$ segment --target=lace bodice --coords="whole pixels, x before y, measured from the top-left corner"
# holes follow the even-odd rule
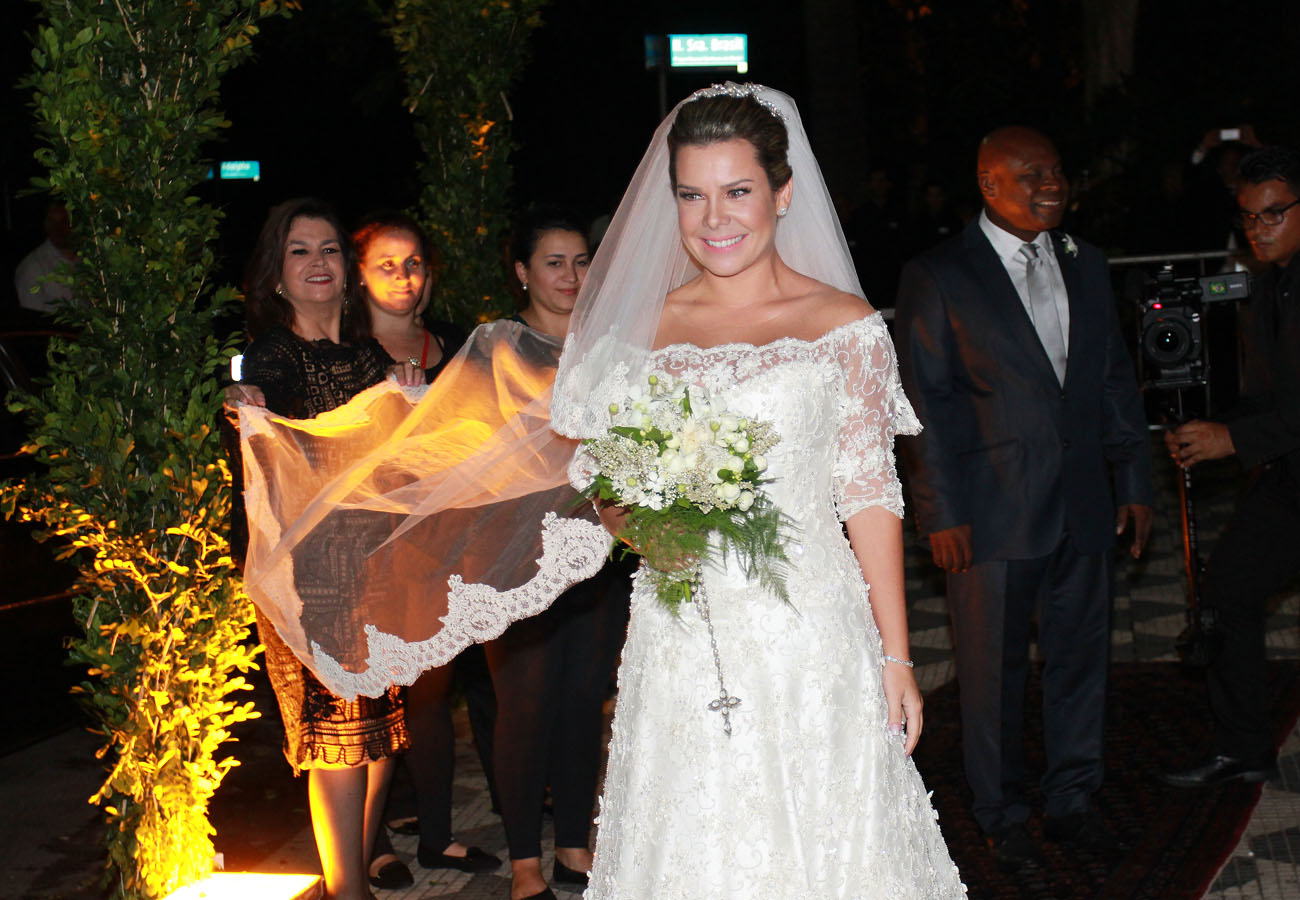
[[[245,351],[243,367],[245,382],[260,387],[266,398],[267,408],[278,414],[296,418],[309,418],[341,406],[363,390],[383,380],[391,361],[376,340],[368,339],[356,344],[335,343],[328,340],[306,341],[287,329],[276,327],[258,337]]]
[[[770,493],[779,506],[798,522],[835,514],[841,521],[870,506],[881,505],[902,517],[903,501],[893,453],[894,435],[918,433],[920,425],[902,390],[893,348],[882,317],[876,313],[833,329],[813,342],[786,337],[762,346],[734,343],[705,348],[675,343],[651,353],[648,369],[703,386],[716,402],[735,413],[771,422],[782,440],[769,454]],[[585,486],[594,474],[591,458],[580,454],[570,475],[575,487]],[[608,388],[612,396],[627,396],[627,378],[615,373]]]

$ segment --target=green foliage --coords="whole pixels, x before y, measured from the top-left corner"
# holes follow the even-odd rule
[[[786,602],[790,602],[785,577],[788,561],[785,548],[792,522],[764,493],[758,493],[748,511],[712,507],[706,512],[683,497],[661,510],[642,505],[627,506],[624,526],[616,535],[622,543],[644,556],[651,567],[650,576],[659,600],[676,614],[682,602],[689,602],[698,584],[701,562],[716,554],[722,561],[734,554],[745,575]],[[621,493],[606,475],[599,473],[582,494],[582,499],[620,503]]]
[[[28,450],[44,467],[39,475],[0,490],[4,512],[41,525],[81,567],[74,610],[86,633],[72,645],[72,659],[90,667],[80,691],[104,738],[110,773],[91,801],[104,806],[110,877],[116,897],[160,897],[211,870],[212,844],[206,804],[234,760],[215,760],[231,725],[258,714],[234,699],[256,659],[248,640],[252,615],[227,543],[232,483],[213,424],[221,404],[217,376],[233,351],[214,338],[214,323],[235,293],[209,284],[219,213],[191,195],[207,170],[199,148],[227,124],[214,105],[221,76],[247,56],[260,19],[296,6],[292,0],[214,0],[159,3],[142,0],[42,0],[43,18],[34,35],[32,74],[26,79],[41,145],[36,156],[49,172],[35,184],[68,204],[80,259],[71,278],[76,301],[61,315],[80,335],[50,347],[51,376],[41,391],[14,404],[31,418],[33,438]]]
[[[509,228],[511,173],[508,156],[514,147],[510,131],[511,112],[507,95],[527,60],[529,34],[540,25],[544,0],[395,0],[387,19],[408,85],[407,107],[415,117],[415,130],[422,147],[420,213],[441,257],[441,271],[434,302],[438,316],[469,326],[507,312],[512,304],[502,247]]]

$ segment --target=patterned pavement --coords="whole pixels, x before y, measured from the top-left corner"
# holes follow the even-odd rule
[[[94,739],[74,729],[0,759],[0,803],[9,811],[0,826],[0,838],[13,852],[0,875],[0,896],[66,900],[99,897],[94,885],[102,860],[94,811],[84,802],[101,777],[91,755]],[[1113,657],[1118,661],[1165,661],[1176,664],[1174,638],[1183,626],[1182,553],[1173,465],[1153,449],[1160,493],[1152,545],[1146,558],[1138,563],[1119,556],[1113,632]],[[1283,746],[1279,777],[1263,787],[1261,799],[1246,830],[1206,896],[1207,900],[1293,900],[1300,897],[1300,731],[1297,727]],[[288,784],[276,739],[236,746],[249,771],[263,765],[280,791],[266,820],[249,823],[241,846],[237,827],[216,838],[235,867],[267,872],[319,872],[301,780]],[[923,691],[939,687],[954,676],[942,579],[921,549],[908,543],[907,574],[913,654]],[[505,858],[505,839],[499,818],[491,812],[482,774],[463,715],[459,715],[453,821],[458,838]],[[419,900],[441,896],[461,900],[507,900],[509,867],[478,875],[424,870],[415,865],[416,837],[393,837],[398,853],[411,863],[416,883],[404,891],[377,891],[378,900]],[[1197,475],[1196,493],[1204,553],[1229,513],[1240,474],[1234,463],[1222,463]],[[1278,597],[1267,638],[1271,658],[1300,659],[1300,592],[1293,590]],[[389,812],[394,816],[411,813],[410,785],[400,773]],[[552,860],[550,820],[544,832],[544,872]],[[579,894],[556,890],[560,900],[577,900]],[[273,709],[269,696],[257,700]]]
[[[1183,627],[1182,548],[1175,472],[1162,451],[1153,448],[1159,493],[1156,523],[1147,557],[1136,564],[1125,555],[1118,556],[1113,634],[1113,656],[1116,661],[1178,661],[1173,640]],[[1205,896],[1206,900],[1293,900],[1300,897],[1300,726],[1283,746],[1279,778],[1265,786],[1259,805],[1233,854]],[[954,678],[950,636],[941,577],[909,535],[907,577],[912,646],[921,688],[928,691]],[[454,825],[458,838],[507,858],[500,819],[491,812],[477,758],[466,738],[458,741]],[[492,873],[471,875],[423,870],[414,864],[416,838],[397,835],[394,840],[398,853],[411,862],[417,883],[404,891],[379,892],[380,900],[417,900],[449,896],[458,900],[507,900],[509,866]],[[1228,461],[1197,473],[1194,489],[1204,556],[1231,510],[1240,471]],[[1300,592],[1294,590],[1279,597],[1269,624],[1268,646],[1271,658],[1300,659]],[[273,856],[285,862],[315,859],[310,834],[305,832]],[[543,838],[544,872],[550,873],[552,838],[548,819]],[[581,895],[556,889],[559,900],[577,900]]]

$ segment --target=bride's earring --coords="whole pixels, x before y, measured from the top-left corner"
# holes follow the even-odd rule
[[[788,211],[788,207],[783,206],[778,209],[777,213],[778,217],[784,217]]]

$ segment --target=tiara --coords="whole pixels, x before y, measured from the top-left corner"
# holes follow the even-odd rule
[[[727,82],[723,84],[715,84],[697,91],[692,94],[687,102],[699,99],[726,96],[736,98],[751,97],[784,123],[785,117],[782,111],[772,102],[760,96],[760,92],[767,90],[764,86],[753,83],[739,84],[732,82]]]

